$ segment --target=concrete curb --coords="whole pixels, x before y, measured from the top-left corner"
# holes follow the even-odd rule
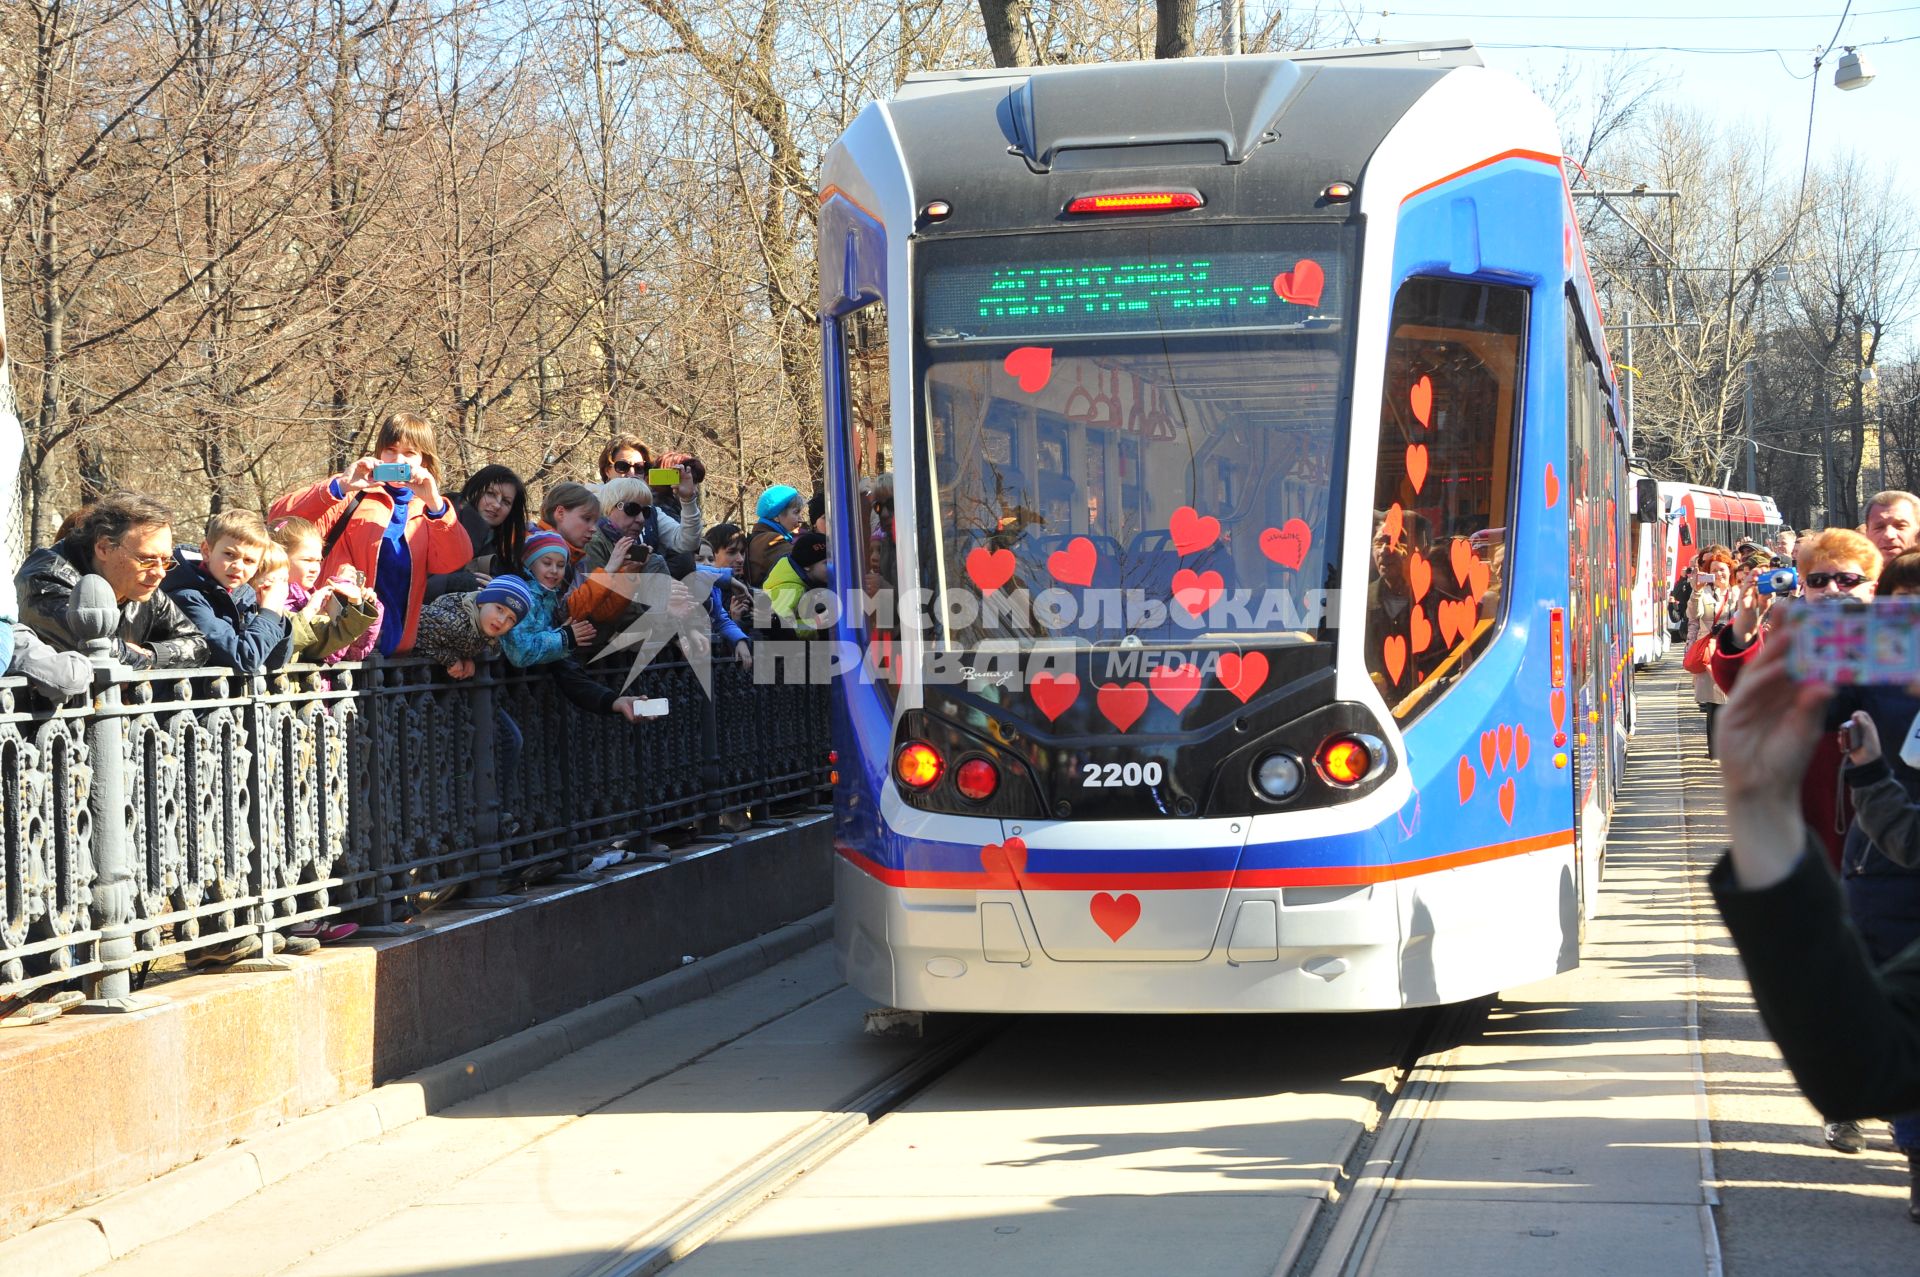
[[[318,1112],[295,1119],[270,1132],[0,1242],[0,1274],[32,1274],[36,1277],[81,1277],[149,1243],[194,1227],[259,1190],[346,1148],[502,1086],[661,1013],[725,989],[831,937],[831,910],[824,910],[759,937]]]

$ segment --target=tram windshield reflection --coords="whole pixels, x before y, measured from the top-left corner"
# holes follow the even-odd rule
[[[1351,360],[1349,231],[1336,225],[1297,224],[1063,233],[927,244],[922,257],[920,465],[937,517],[921,527],[921,557],[935,599],[934,636],[960,648],[1007,641],[1088,644],[1298,643],[1331,641],[1345,441],[1339,414]]]

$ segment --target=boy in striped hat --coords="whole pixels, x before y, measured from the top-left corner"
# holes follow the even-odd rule
[[[497,657],[499,641],[531,613],[535,597],[528,581],[514,575],[500,575],[479,591],[451,593],[437,598],[422,609],[416,633],[416,651],[442,664],[456,680],[471,677],[478,661]]]

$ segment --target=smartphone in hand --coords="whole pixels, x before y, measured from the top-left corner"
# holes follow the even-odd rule
[[[1786,636],[1790,646],[1788,669],[1796,680],[1840,686],[1920,684],[1920,596],[1899,596],[1866,602],[1804,603],[1795,608]]]
[[[655,487],[668,487],[677,486],[681,480],[681,471],[676,468],[661,468],[657,467],[649,469],[648,476],[648,485]]]

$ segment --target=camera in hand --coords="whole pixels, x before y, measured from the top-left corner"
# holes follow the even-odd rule
[[[1796,570],[1791,567],[1776,567],[1768,571],[1758,574],[1755,579],[1755,588],[1761,596],[1790,596],[1797,592],[1799,582]]]
[[[404,484],[411,480],[414,467],[404,462],[378,463],[371,470],[371,481],[386,484]]]

